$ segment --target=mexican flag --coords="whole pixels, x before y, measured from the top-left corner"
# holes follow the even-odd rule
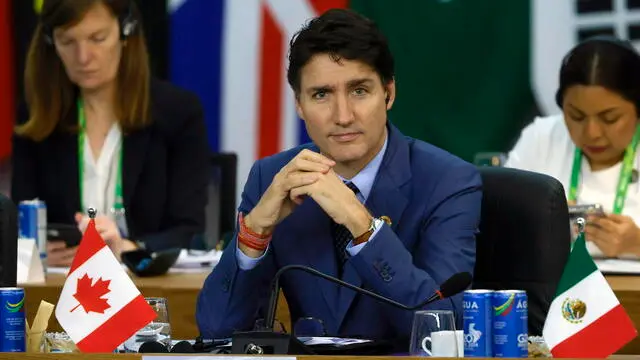
[[[580,234],[574,244],[568,261],[556,292],[556,296],[551,305],[544,325],[543,336],[551,352],[554,357],[576,357],[605,358],[614,353],[637,336],[637,332],[632,322],[619,302],[603,275],[597,268],[586,248],[584,234]]]
[[[58,322],[82,352],[113,352],[117,347],[156,317],[155,311],[150,307],[95,228],[95,223],[92,218],[87,227],[66,279],[55,313]]]

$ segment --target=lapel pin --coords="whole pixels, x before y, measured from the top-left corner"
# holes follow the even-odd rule
[[[390,226],[392,223],[391,219],[387,216],[381,216],[380,218],[386,223]]]

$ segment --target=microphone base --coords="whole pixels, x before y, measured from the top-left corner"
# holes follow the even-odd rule
[[[295,337],[289,334],[278,333],[269,331],[250,331],[248,332],[237,332],[232,335],[232,345],[231,354],[253,354],[257,355],[262,354],[267,355],[271,354],[278,355],[314,355],[315,353],[307,346],[302,343]]]

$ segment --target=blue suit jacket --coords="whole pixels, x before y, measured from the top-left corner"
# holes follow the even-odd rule
[[[365,206],[375,216],[388,215],[392,221],[391,226],[385,225],[365,247],[345,264],[342,280],[409,305],[414,305],[431,296],[441,283],[455,273],[463,271],[473,273],[475,261],[475,237],[480,218],[481,196],[481,179],[475,166],[429,144],[405,136],[389,124],[389,140],[387,149]],[[208,338],[227,337],[237,330],[251,330],[258,318],[264,317],[272,278],[278,269],[288,264],[303,264],[336,277],[337,267],[330,230],[330,219],[318,204],[309,197],[275,228],[269,250],[257,267],[247,271],[238,269],[235,240],[228,245],[221,259],[207,279],[199,296],[196,317],[202,335]],[[413,312],[398,309],[299,271],[289,271],[280,281],[288,303],[293,323],[300,317],[314,317],[323,321],[328,335],[359,336],[376,339],[406,339],[410,336]],[[258,202],[277,172],[304,148],[317,149],[314,145],[303,145],[256,162],[251,169],[238,211],[248,214]],[[462,320],[462,294],[427,306],[432,309],[453,309],[460,324]]]

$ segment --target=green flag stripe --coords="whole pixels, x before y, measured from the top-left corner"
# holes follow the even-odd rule
[[[567,263],[565,267],[556,292],[556,296],[561,294],[595,271],[597,271],[597,267],[587,250],[585,241],[584,234],[580,234],[574,244]]]

